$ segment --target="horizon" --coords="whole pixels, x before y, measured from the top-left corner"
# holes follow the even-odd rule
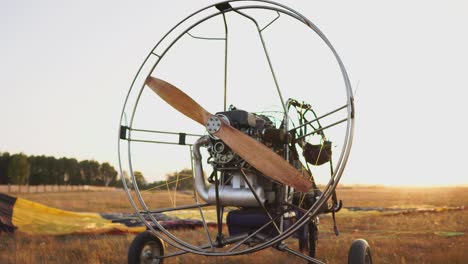
[[[409,184],[403,185],[396,183],[395,184],[389,183],[344,183],[340,181],[337,188],[359,187],[370,188],[379,188],[383,187],[390,188],[448,188],[463,188],[468,187],[468,183],[452,184],[416,184]],[[74,157],[70,157],[60,156],[60,157],[50,156],[58,159],[64,158],[71,159],[77,159],[78,162],[82,161],[87,160],[95,161],[101,164],[107,162],[117,170],[117,180],[120,181],[121,179],[121,175],[119,171],[118,165],[113,164],[108,161],[100,161],[93,159],[78,159]],[[159,181],[164,181],[167,175],[175,173],[176,171],[170,171],[162,177],[158,179],[150,181],[147,180],[149,184],[153,184]],[[7,153],[11,155],[19,154],[23,154],[27,156],[49,156],[51,155],[28,155],[28,153],[22,153],[24,152],[17,153],[13,153],[6,151],[0,150],[0,154]],[[177,171],[180,171],[190,168],[183,168]],[[325,186],[322,184],[318,184],[318,186]],[[143,175],[146,180],[146,176],[143,173]],[[136,172],[141,170],[135,169]],[[127,171],[123,171],[127,173]]]

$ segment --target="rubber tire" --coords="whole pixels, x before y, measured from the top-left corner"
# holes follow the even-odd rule
[[[140,264],[140,256],[145,245],[150,242],[155,242],[160,249],[159,253],[159,257],[164,255],[164,245],[162,241],[148,230],[137,235],[132,242],[129,248],[128,253],[128,264]],[[163,263],[163,259],[160,259],[158,263]]]
[[[348,257],[348,264],[372,264],[372,260],[370,247],[367,241],[363,239],[358,239],[353,241],[349,250]]]

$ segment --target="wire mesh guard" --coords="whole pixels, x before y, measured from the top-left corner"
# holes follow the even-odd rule
[[[246,254],[272,246],[317,263],[321,262],[290,248],[282,242],[312,223],[319,213],[334,212],[339,206],[334,191],[343,173],[351,147],[354,123],[354,108],[351,87],[344,65],[328,39],[312,22],[291,8],[268,1],[228,1],[201,9],[179,22],[159,41],[144,60],[131,85],[121,115],[118,148],[120,166],[123,184],[132,206],[147,228],[174,249],[159,259],[187,253],[218,256]],[[271,149],[307,176],[312,188],[307,192],[301,192],[268,177],[246,162],[220,140],[167,104],[144,84],[149,75],[172,83],[206,109],[217,112],[219,118]],[[200,228],[194,230],[192,235],[166,228],[154,217],[157,213],[200,220]],[[154,179],[174,171],[173,175],[152,188],[143,190],[138,171],[143,171],[147,179]]]

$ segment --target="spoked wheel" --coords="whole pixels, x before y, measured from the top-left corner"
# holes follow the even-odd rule
[[[129,248],[128,253],[128,264],[159,264],[163,263],[163,260],[158,258],[164,255],[164,249],[163,242],[151,232],[146,231],[137,235],[132,242]]]
[[[354,240],[350,248],[348,256],[348,264],[372,264],[372,260],[370,247],[366,240],[362,239]]]
[[[167,256],[191,253],[212,256],[222,256],[246,254],[272,246],[287,251],[292,251],[281,242],[295,234],[319,214],[335,210],[339,207],[334,192],[343,172],[351,147],[354,123],[354,108],[351,87],[344,65],[329,41],[314,24],[297,12],[285,6],[267,1],[228,1],[201,9],[183,20],[167,33],[150,52],[136,75],[126,99],[121,118],[118,144],[121,175],[129,174],[129,178],[122,177],[123,185],[137,214],[150,231],[176,250]],[[161,214],[170,219],[191,219],[199,224],[191,235],[176,230],[188,223],[161,220]],[[142,185],[140,170],[150,181],[166,174],[166,179],[149,188]]]

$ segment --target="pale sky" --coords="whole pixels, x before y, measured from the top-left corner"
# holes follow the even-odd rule
[[[410,184],[439,185],[468,184],[468,176],[465,167],[468,146],[465,101],[468,97],[466,71],[468,56],[467,14],[468,3],[461,1],[345,1],[340,3],[327,1],[281,1],[307,17],[323,31],[338,51],[349,73],[353,89],[357,89],[356,102],[356,128],[353,147],[342,183],[406,185]],[[126,94],[136,71],[154,45],[172,26],[191,13],[215,1],[21,1],[0,1],[0,90],[0,111],[2,118],[0,133],[0,151],[21,152],[31,155],[48,155],[108,161],[117,167],[117,136],[120,114]],[[142,169],[153,180],[161,176],[154,171]],[[285,71],[280,79],[285,83],[294,73]],[[276,43],[287,46],[288,39],[276,39]],[[211,55],[205,55],[208,62]],[[222,109],[209,109],[214,112]]]

